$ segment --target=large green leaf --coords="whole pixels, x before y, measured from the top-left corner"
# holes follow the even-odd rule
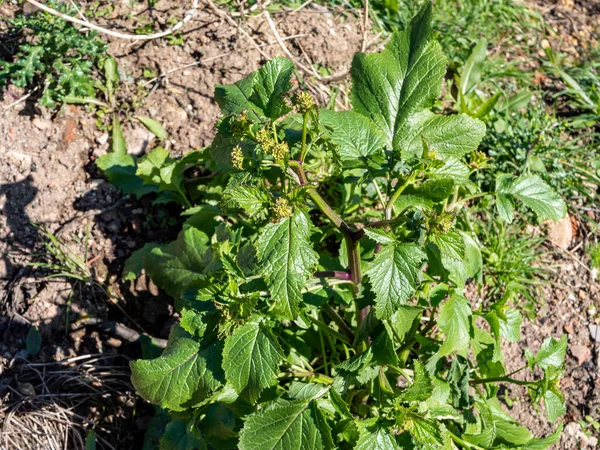
[[[146,272],[156,285],[162,288],[170,295],[176,299],[180,297],[183,291],[195,283],[205,278],[203,272],[206,266],[205,258],[209,248],[209,240],[206,234],[192,227],[190,227],[179,233],[178,239],[165,247],[154,247],[149,254],[145,256],[144,265]]]
[[[215,99],[221,108],[223,115],[236,115],[245,110],[249,118],[255,120],[261,118],[277,119],[290,110],[286,103],[284,96],[291,88],[290,78],[294,68],[293,64],[289,59],[277,57],[269,61],[256,72],[232,85],[218,85],[215,89]]]
[[[370,119],[353,111],[348,111],[336,112],[328,110],[321,110],[319,114],[320,124],[326,126],[330,131],[332,140],[339,145],[339,156],[346,166],[354,166],[371,158],[381,153],[386,143],[386,138]]]
[[[206,396],[220,385],[223,377],[220,364],[222,347],[219,341],[204,346],[181,328],[177,324],[171,332],[167,346],[162,355],[158,358],[151,360],[138,360],[130,363],[132,374],[131,381],[138,392],[145,400],[175,411],[181,411],[185,409],[184,405],[192,399],[199,400]]]
[[[365,273],[370,278],[372,289],[376,295],[376,314],[378,318],[389,319],[398,307],[406,303],[414,293],[419,282],[421,268],[426,256],[424,252],[417,246],[413,244],[405,244],[396,243],[385,245],[368,267]]]
[[[445,73],[446,60],[439,44],[434,38],[431,26],[431,3],[427,2],[404,31],[394,33],[384,51],[378,54],[357,54],[353,61],[351,73],[353,82],[352,101],[355,111],[370,118],[386,137],[388,146],[396,150],[402,137],[399,132],[412,114],[423,109],[430,108],[440,93],[442,79]]]
[[[269,407],[261,409],[247,418],[240,434],[239,449],[245,450],[324,450],[323,437],[318,425],[318,419],[315,414],[315,409],[311,407],[315,399],[325,394],[329,388],[324,388],[311,398],[291,401],[280,399]]]
[[[298,209],[293,216],[267,225],[262,231],[257,241],[256,245],[261,274],[264,276],[277,310],[284,318],[293,319],[298,315],[299,309],[298,305],[302,299],[302,289],[305,283],[313,274],[318,262],[318,254],[313,250],[310,240],[312,225],[306,214]]]
[[[465,114],[455,115],[438,115],[426,110],[411,115],[399,130],[395,148],[401,150],[404,159],[420,157],[423,152],[423,137],[427,142],[430,148],[436,152],[437,156],[443,160],[451,157],[459,158],[477,149],[486,132],[484,123]]]
[[[460,75],[460,89],[462,94],[466,95],[474,88],[475,88],[481,79],[483,67],[487,54],[487,41],[485,38],[481,38],[476,44],[467,60],[462,68]]]
[[[472,313],[467,300],[464,295],[458,292],[454,292],[451,296],[440,308],[438,319],[439,328],[446,334],[446,336],[439,350],[439,355],[444,356],[456,351],[459,354],[466,357],[469,351],[470,335],[471,317]]]
[[[230,336],[225,341],[223,364],[226,378],[239,394],[247,387],[249,397],[252,403],[256,400],[263,389],[271,386],[276,383],[280,364],[283,358],[283,353],[274,335],[263,324],[251,323],[240,327]]]

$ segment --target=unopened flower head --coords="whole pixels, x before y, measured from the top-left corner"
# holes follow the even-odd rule
[[[243,153],[240,145],[236,145],[232,151],[231,154],[231,162],[234,168],[238,169],[239,170],[243,170]]]
[[[271,151],[272,154],[276,161],[277,160],[283,160],[289,153],[289,147],[287,143],[285,142],[281,142],[278,144],[274,145]]]
[[[275,203],[272,209],[274,217],[277,221],[286,218],[293,216],[293,209],[290,203],[286,198],[281,197],[276,199],[275,198]]]
[[[312,95],[306,92],[301,92],[295,95],[294,100],[298,112],[303,114],[307,112],[312,109],[315,105],[314,99]]]
[[[272,153],[274,147],[277,145],[276,142],[272,136],[267,130],[263,128],[258,131],[256,135],[256,140],[261,147],[264,152],[268,153]]]

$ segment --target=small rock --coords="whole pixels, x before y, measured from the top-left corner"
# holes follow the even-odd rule
[[[594,324],[590,324],[589,327],[590,334],[592,339],[596,342],[600,342],[600,326]]]
[[[122,341],[116,338],[111,338],[113,337],[106,339],[106,344],[112,347],[117,348],[121,346],[122,345]]]
[[[574,345],[570,347],[571,354],[577,359],[578,366],[580,366],[592,356],[592,354],[589,348],[585,346],[579,345]]]
[[[109,134],[107,133],[105,133],[100,136],[101,137],[96,138],[96,143],[100,145],[103,145],[107,143],[109,138]]]
[[[32,124],[38,129],[42,131],[45,131],[51,129],[53,123],[49,121],[41,118],[35,118],[32,120]]]
[[[573,236],[573,227],[572,222],[570,216],[566,216],[566,217],[555,222],[551,222],[548,227],[548,235],[550,240],[552,244],[564,250],[566,250],[570,247]]]

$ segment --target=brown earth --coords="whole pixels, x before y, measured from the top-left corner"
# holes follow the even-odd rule
[[[67,107],[55,112],[42,110],[29,100],[4,110],[24,94],[11,87],[0,100],[0,263],[0,308],[6,316],[0,319],[0,395],[3,401],[0,415],[19,410],[29,421],[32,410],[27,386],[19,386],[19,376],[30,369],[18,358],[28,358],[24,344],[25,334],[30,324],[39,325],[44,345],[34,362],[46,363],[88,354],[123,355],[122,360],[110,362],[111,371],[126,371],[127,357],[137,355],[138,348],[90,326],[75,325],[83,317],[97,317],[136,328],[129,315],[152,335],[164,338],[173,319],[169,301],[143,280],[133,286],[112,286],[123,298],[121,306],[128,315],[108,302],[98,290],[75,283],[76,294],[71,297],[73,283],[42,280],[40,271],[25,265],[39,259],[41,232],[30,224],[36,223],[57,234],[78,256],[86,253],[90,270],[105,287],[117,277],[127,256],[146,242],[170,239],[176,232],[177,224],[151,222],[147,216],[157,212],[149,202],[126,198],[102,180],[92,162],[108,150],[108,134],[97,129],[94,117],[81,107]],[[214,134],[213,125],[220,111],[212,98],[215,84],[233,82],[259,67],[264,60],[251,42],[238,30],[206,7],[186,26],[182,45],[171,46],[164,40],[141,44],[109,39],[110,53],[116,57],[122,72],[122,97],[129,102],[126,116],[149,115],[164,124],[169,132],[169,147],[175,155],[206,145]],[[523,323],[521,343],[507,346],[506,361],[511,368],[523,363],[523,348],[537,349],[544,337],[569,333],[567,369],[561,385],[567,397],[567,429],[557,449],[586,448],[594,448],[594,441],[583,434],[577,422],[589,414],[599,420],[598,343],[592,340],[587,325],[598,321],[598,280],[586,269],[579,236],[569,246],[579,248],[572,255],[556,251],[556,275],[546,289],[546,300],[535,321]],[[274,14],[281,37],[298,36],[284,42],[304,65],[317,64],[336,74],[345,71],[363,39],[359,14],[336,14],[314,6],[295,13]],[[139,420],[133,421],[132,388],[124,381],[118,391],[108,396],[122,411],[117,414],[78,410],[80,430],[88,419],[100,424],[105,439],[118,448],[133,448],[145,426],[143,405],[137,404]],[[168,18],[184,15],[186,3],[162,0],[150,11],[141,3],[130,16],[131,8],[120,2],[112,7],[108,18],[97,18],[96,23],[123,31],[154,22],[164,26]],[[540,2],[540,7],[559,17],[565,7],[571,17],[580,17],[585,10],[584,28],[576,27],[572,48],[596,38],[594,27],[599,13],[598,0],[574,2]],[[241,22],[267,56],[284,55],[263,16]],[[153,137],[132,119],[123,126],[130,153],[144,154]],[[511,412],[541,436],[552,429],[528,406],[518,403]],[[153,77],[173,71],[156,82],[149,80],[144,90],[136,89],[136,81],[144,78],[144,68]],[[316,84],[312,89],[322,103],[329,101],[329,91]],[[17,12],[15,5],[0,4],[0,17],[9,17]],[[346,106],[347,81],[341,81],[339,107]],[[34,390],[54,384],[29,380]],[[526,393],[516,388],[507,393],[525,400]],[[28,448],[53,448],[46,444],[26,443]],[[56,408],[55,404],[36,404],[36,408]]]

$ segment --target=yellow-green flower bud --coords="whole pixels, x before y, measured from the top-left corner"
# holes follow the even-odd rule
[[[231,154],[231,162],[234,168],[238,169],[239,170],[243,170],[243,153],[240,145],[236,145],[232,151]]]
[[[275,144],[272,149],[271,152],[275,160],[283,160],[289,153],[289,148],[288,144],[284,142],[280,142],[279,144]]]
[[[277,198],[273,207],[272,210],[276,220],[278,221],[282,219],[291,217],[293,214],[293,209],[289,202],[286,198]]]
[[[296,108],[299,113],[303,114],[307,112],[312,109],[315,105],[314,97],[310,94],[306,92],[301,92],[296,94],[294,98],[294,103],[296,104]]]

